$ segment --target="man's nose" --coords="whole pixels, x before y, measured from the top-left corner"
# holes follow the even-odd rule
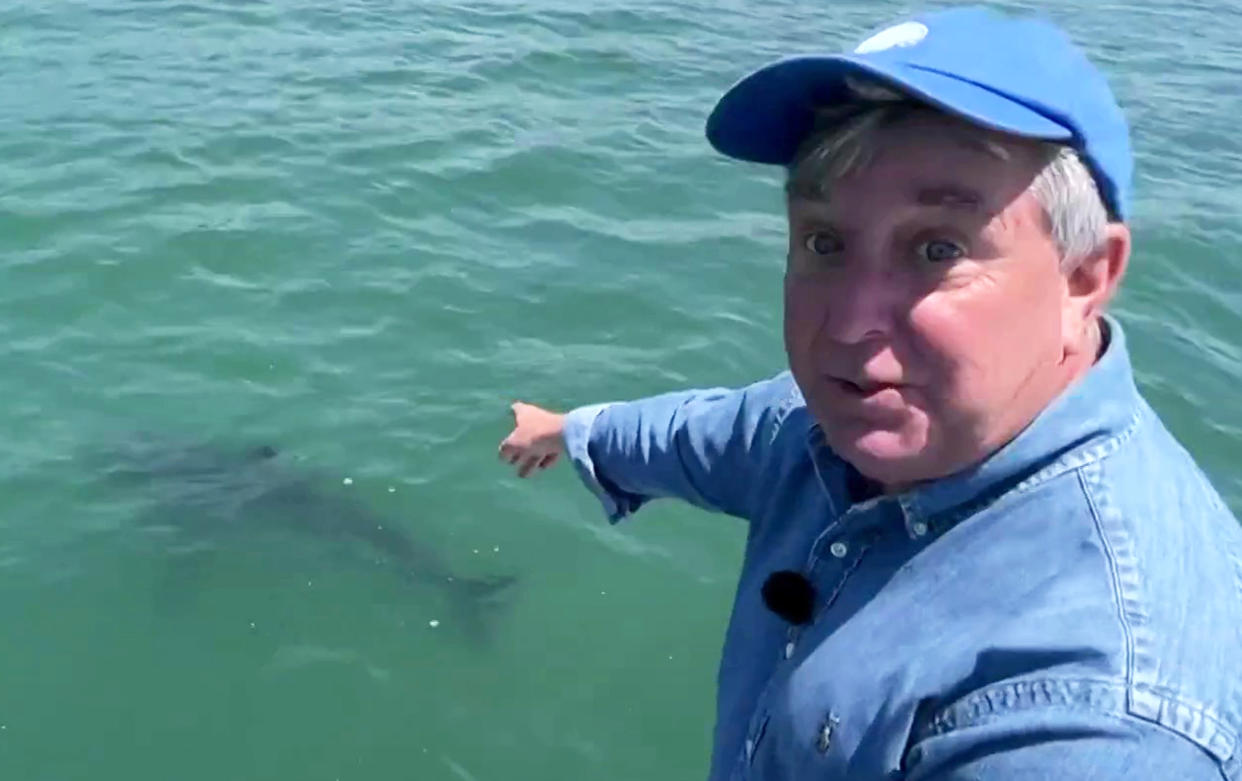
[[[831,291],[824,323],[825,335],[836,342],[844,344],[859,344],[887,336],[891,333],[900,295],[898,281],[891,272],[884,269],[856,267],[843,272]]]

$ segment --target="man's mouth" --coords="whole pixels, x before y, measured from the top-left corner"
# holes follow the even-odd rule
[[[840,378],[832,378],[833,382],[849,395],[864,398],[870,397],[889,389],[899,390],[901,386],[896,384],[861,380],[857,381]]]

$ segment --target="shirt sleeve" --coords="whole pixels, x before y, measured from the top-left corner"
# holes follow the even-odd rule
[[[776,407],[789,396],[792,383],[783,375],[740,389],[717,389],[678,391],[635,401],[594,405],[573,410],[566,417],[564,434],[567,452],[580,478],[601,502],[611,522],[619,521],[653,498],[680,498],[704,509],[750,518],[759,471],[772,437]]]
[[[1157,724],[1133,718],[1086,712],[1040,711],[1001,716],[986,723],[928,739],[912,748],[914,763],[905,781],[1062,781],[1066,779],[1090,779],[1094,781],[1128,781],[1134,779],[1178,779],[1182,781],[1221,781],[1225,778],[1216,759],[1196,743]]]

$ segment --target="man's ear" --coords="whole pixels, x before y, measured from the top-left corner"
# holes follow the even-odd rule
[[[1092,340],[1087,338],[1098,319],[1104,312],[1115,293],[1128,266],[1131,249],[1131,235],[1125,223],[1108,223],[1106,237],[1101,247],[1080,261],[1078,265],[1066,273],[1066,293],[1063,310],[1063,344],[1067,354],[1073,354],[1090,347]]]

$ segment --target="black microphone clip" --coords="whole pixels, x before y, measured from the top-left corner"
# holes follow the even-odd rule
[[[815,592],[813,585],[802,573],[789,570],[783,570],[772,573],[763,584],[761,593],[765,604],[772,612],[794,625],[810,624],[813,615]]]

